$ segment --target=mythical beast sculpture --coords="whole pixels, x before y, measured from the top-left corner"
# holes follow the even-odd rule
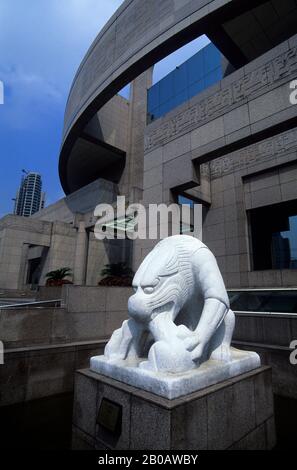
[[[129,319],[123,323],[122,327],[114,332],[106,347],[104,356],[91,357],[91,370],[117,380],[171,399],[184,395],[259,367],[260,359],[256,352],[240,351],[230,347],[235,323],[234,313],[230,309],[228,297],[221,274],[214,256],[205,244],[192,237],[183,235],[170,237],[161,241],[144,260],[134,277],[133,284],[135,294],[128,301]]]
[[[121,328],[114,332],[105,350],[105,356],[111,360],[132,360],[146,358],[138,367],[163,372],[182,372],[196,367],[209,358],[224,361],[230,361],[230,345],[235,324],[234,313],[230,310],[228,296],[215,258],[209,249],[199,240],[189,236],[173,236],[159,242],[142,263],[135,276],[133,282],[135,293],[129,300],[128,307],[130,319],[124,322]]]

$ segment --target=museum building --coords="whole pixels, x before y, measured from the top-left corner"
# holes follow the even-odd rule
[[[166,204],[179,201],[203,204],[203,240],[215,254],[228,288],[296,287],[297,247],[297,215],[296,108],[290,101],[290,84],[297,76],[296,31],[297,6],[295,1],[177,1],[170,0],[145,2],[126,0],[98,35],[81,64],[73,82],[67,104],[60,160],[60,178],[66,197],[36,214],[29,220],[9,215],[0,220],[0,286],[7,289],[22,289],[34,278],[44,285],[46,272],[64,265],[73,268],[75,284],[97,285],[103,264],[125,261],[135,269],[151,247],[151,241],[122,242],[105,244],[94,238],[94,209],[98,203],[115,203],[117,194],[126,196],[127,204],[136,202]],[[159,82],[152,84],[153,65],[170,53],[202,34],[207,35],[211,43]],[[131,88],[129,101],[116,93],[130,82]]]
[[[57,306],[43,310],[1,311],[0,326],[5,333],[6,366],[2,368],[2,406],[73,391],[74,371],[88,365],[90,356],[102,352],[108,338],[127,316],[127,303],[131,288],[98,287],[104,265],[124,263],[135,272],[158,240],[140,239],[97,240],[94,231],[98,219],[94,212],[98,204],[116,205],[118,195],[125,196],[127,204],[173,204],[202,205],[202,240],[215,255],[236,315],[236,326],[233,345],[260,353],[262,362],[273,366],[273,391],[278,396],[296,400],[296,368],[289,363],[290,341],[296,338],[297,236],[297,112],[294,82],[297,78],[297,0],[125,0],[100,32],[85,56],[73,80],[66,107],[58,173],[66,197],[28,217],[8,215],[0,219],[0,292],[26,291],[37,286],[43,296],[47,272],[67,266],[72,269],[74,286],[64,286]],[[204,34],[211,42],[158,82],[153,82],[154,65],[175,51]],[[17,385],[12,389],[10,379],[14,370],[23,370]],[[250,419],[249,397],[244,395],[242,408]],[[265,416],[266,441],[273,411],[270,403],[270,415]],[[130,83],[130,98],[126,99],[118,93]]]

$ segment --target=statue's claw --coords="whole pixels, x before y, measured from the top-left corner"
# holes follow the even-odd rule
[[[192,331],[184,325],[179,325],[177,328],[177,336],[182,340],[189,337],[192,333]]]
[[[165,341],[157,341],[151,348],[148,356],[148,360],[140,364],[141,368],[158,372],[180,373],[192,369],[196,366],[191,359],[191,356],[189,352],[185,350],[183,343],[178,341],[173,344],[168,343]]]
[[[192,350],[191,355],[191,359],[196,362],[200,360],[203,354],[204,350],[204,346],[201,342],[196,348]]]
[[[184,339],[184,344],[186,348],[188,351],[192,351],[196,348],[200,341],[199,336],[196,334],[190,333],[192,334]]]

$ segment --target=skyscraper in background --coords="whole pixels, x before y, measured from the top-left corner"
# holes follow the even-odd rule
[[[41,175],[37,173],[33,172],[24,173],[26,174],[22,178],[21,183],[16,196],[14,210],[14,214],[17,215],[28,217],[32,215],[42,209],[43,209],[45,202],[45,193],[42,192],[42,182]]]

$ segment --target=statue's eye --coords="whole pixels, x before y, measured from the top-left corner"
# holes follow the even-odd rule
[[[154,287],[145,287],[143,290],[145,294],[150,294],[154,292]]]
[[[132,286],[132,287],[135,293],[136,292],[137,292],[138,287],[136,286]]]

